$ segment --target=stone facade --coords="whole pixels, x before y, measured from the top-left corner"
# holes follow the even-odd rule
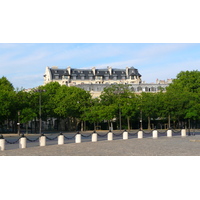
[[[93,97],[98,97],[101,93],[105,87],[114,84],[128,84],[130,88],[133,92],[139,93],[144,92],[158,92],[161,88],[165,89],[171,82],[171,78],[166,81],[159,81],[157,78],[156,83],[142,83],[141,75],[136,68],[132,67],[127,67],[124,69],[112,69],[112,67],[108,67],[104,69],[97,69],[94,67],[91,69],[76,69],[69,67],[65,69],[60,69],[54,66],[55,67],[47,67],[44,76],[44,84],[55,81],[62,85],[71,86],[75,86],[83,89],[90,92]]]

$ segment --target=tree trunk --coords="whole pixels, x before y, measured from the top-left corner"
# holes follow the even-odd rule
[[[26,124],[26,134],[28,134],[28,121]]]
[[[84,129],[84,123],[85,122],[81,121],[81,131],[85,130]]]
[[[34,120],[35,130],[35,134],[37,132],[36,121],[36,117]]]
[[[171,126],[170,121],[170,113],[168,116],[168,128],[172,127]]]
[[[151,120],[149,116],[148,117],[148,129],[151,129],[151,123],[150,125]]]
[[[130,130],[130,117],[127,117],[128,130],[129,132]]]

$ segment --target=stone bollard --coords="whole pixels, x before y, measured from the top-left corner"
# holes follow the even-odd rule
[[[92,142],[97,142],[97,133],[94,131],[92,134]]]
[[[46,146],[46,136],[43,134],[42,133],[39,139],[39,145],[42,146]]]
[[[168,130],[167,131],[167,137],[172,137],[172,130],[170,129]]]
[[[139,131],[138,132],[138,138],[141,139],[143,138],[143,131],[141,130]]]
[[[61,132],[60,135],[58,137],[58,145],[63,145],[64,143],[64,136]]]
[[[25,134],[23,134],[19,141],[19,148],[26,148],[26,139],[24,135]]]
[[[182,129],[181,131],[181,135],[182,137],[186,137],[186,129]]]
[[[113,133],[110,131],[109,130],[107,137],[108,142],[109,141],[113,140]]]
[[[76,137],[75,135],[75,143],[81,143],[81,135],[78,130]]]
[[[1,134],[0,139],[0,150],[3,151],[5,150],[5,140]]]
[[[128,139],[128,133],[125,129],[123,133],[123,138],[124,140]]]
[[[153,138],[158,138],[158,132],[159,131],[155,130],[152,132]]]

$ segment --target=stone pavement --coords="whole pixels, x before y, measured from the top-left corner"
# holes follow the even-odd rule
[[[150,138],[145,138],[141,139],[135,138],[124,140],[120,139],[120,140],[91,142],[75,143],[66,144],[62,145],[51,145],[43,147],[37,146],[24,149],[19,149],[0,151],[0,156],[200,156],[200,134],[195,136],[189,136],[185,137],[177,136],[173,136],[172,138],[164,137],[160,137],[156,139]]]

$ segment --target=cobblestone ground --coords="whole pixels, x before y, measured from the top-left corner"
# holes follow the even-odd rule
[[[25,149],[15,149],[0,151],[0,156],[200,156],[200,135],[195,136],[189,136],[185,137],[177,136],[173,136],[172,138],[164,137],[160,137],[156,139],[150,138],[145,138],[141,139],[135,138],[124,140],[120,139],[120,140],[91,142],[90,141],[81,143],[72,143],[61,145],[51,145],[43,147],[37,146],[33,147],[29,147]]]

